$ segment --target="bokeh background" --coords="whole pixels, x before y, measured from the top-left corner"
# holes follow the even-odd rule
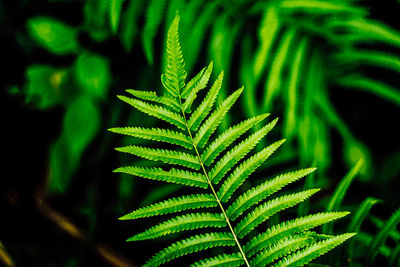
[[[123,241],[140,229],[140,223],[118,222],[118,217],[136,208],[167,197],[181,190],[180,186],[154,183],[111,172],[120,165],[146,165],[145,161],[119,155],[113,148],[125,144],[133,144],[139,140],[117,136],[106,130],[112,127],[130,125],[150,126],[157,122],[119,102],[116,96],[129,88],[140,90],[161,90],[160,77],[163,67],[165,33],[177,10],[181,14],[180,34],[188,73],[192,75],[213,60],[216,74],[221,70],[225,71],[223,96],[245,85],[241,102],[221,128],[232,122],[263,112],[269,112],[280,121],[271,138],[284,137],[288,139],[284,147],[264,166],[263,171],[268,176],[281,171],[311,166],[319,167],[317,173],[306,180],[304,186],[321,186],[323,190],[318,201],[301,207],[300,213],[311,209],[322,210],[339,181],[361,158],[365,164],[352,184],[342,205],[344,209],[353,210],[368,196],[382,201],[371,211],[370,222],[364,230],[372,235],[400,204],[399,192],[400,154],[399,138],[400,98],[399,80],[400,64],[400,3],[396,1],[316,0],[220,0],[216,1],[190,0],[33,0],[8,1],[0,1],[1,79],[0,112],[1,116],[0,201],[0,262],[9,266],[132,266],[141,264],[156,251],[154,242],[128,243]],[[381,253],[383,263],[391,252],[391,243]]]

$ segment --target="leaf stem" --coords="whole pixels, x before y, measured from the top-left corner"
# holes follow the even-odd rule
[[[224,216],[228,226],[233,236],[245,263],[247,267],[251,267],[244,252],[240,244],[236,234],[227,215],[223,206],[214,188],[206,170],[196,145],[195,145],[191,131],[188,125],[185,113],[184,109],[183,111],[182,100],[180,96],[179,95],[179,100],[182,113],[185,123],[186,128],[190,137],[192,144],[197,156],[200,163],[202,169],[206,177],[208,183],[217,202]]]

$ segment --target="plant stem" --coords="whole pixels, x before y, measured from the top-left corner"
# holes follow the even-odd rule
[[[187,121],[186,117],[185,112],[182,107],[182,101],[180,95],[179,98],[182,113],[188,133],[190,137],[192,144],[197,156],[208,183],[217,202],[224,216],[228,226],[233,236],[241,254],[246,265],[246,266],[250,267],[250,265],[244,252],[235,233],[230,221],[220,200],[214,188],[206,170],[196,145],[195,144],[189,127]]]

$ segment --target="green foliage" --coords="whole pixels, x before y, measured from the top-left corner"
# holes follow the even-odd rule
[[[118,29],[120,18],[122,7],[124,0],[110,0],[110,4],[109,13],[111,29],[112,29],[113,33],[116,33]]]
[[[104,98],[107,94],[107,92],[110,82],[110,72],[107,60],[101,56],[93,54],[83,53],[77,58],[76,65],[76,76],[78,85],[83,89],[84,93],[98,97]]]
[[[346,249],[347,257],[353,262],[359,264],[367,264],[371,265],[376,263],[385,264],[388,266],[399,266],[399,247],[398,240],[400,240],[400,234],[396,227],[400,222],[399,209],[396,210],[388,220],[384,220],[375,216],[370,214],[371,207],[379,202],[377,199],[367,198],[358,209],[352,218],[351,223],[348,228],[349,230],[358,232],[358,235],[351,241],[347,250]],[[365,227],[368,223],[373,225],[373,227]],[[377,260],[378,256],[380,257],[379,261]]]
[[[55,19],[47,17],[35,17],[28,21],[27,25],[30,35],[34,38],[36,42],[51,52],[55,54],[63,55],[67,54],[76,53],[79,47],[77,40],[77,32],[74,28],[63,23]]]
[[[112,128],[111,132],[183,146],[187,150],[164,149],[132,145],[117,148],[117,150],[150,160],[164,162],[163,167],[139,167],[133,166],[117,168],[116,172],[128,173],[138,177],[203,188],[212,194],[203,193],[172,198],[136,210],[120,218],[122,220],[129,220],[159,215],[185,212],[150,228],[126,240],[133,241],[152,239],[172,234],[207,228],[211,228],[209,233],[194,235],[180,240],[157,253],[144,266],[157,266],[182,256],[214,247],[235,246],[236,254],[224,254],[197,262],[193,266],[220,266],[228,264],[234,266],[276,262],[278,266],[283,265],[301,266],[324,254],[355,234],[332,236],[320,241],[318,235],[307,232],[308,230],[345,216],[348,212],[332,212],[320,213],[279,223],[256,235],[259,226],[272,216],[298,204],[316,193],[320,189],[310,189],[289,194],[267,198],[287,185],[310,173],[315,169],[308,169],[282,174],[252,189],[247,190],[241,186],[249,181],[248,177],[258,168],[283,144],[284,140],[277,141],[252,155],[247,156],[255,146],[275,125],[277,120],[270,123],[240,142],[235,142],[250,129],[252,124],[264,120],[268,114],[257,116],[241,122],[219,135],[214,134],[224,117],[243,91],[243,87],[234,92],[219,105],[215,104],[222,82],[222,72],[192,113],[190,108],[200,90],[205,88],[210,75],[212,65],[202,71],[189,82],[185,82],[187,74],[179,40],[178,27],[180,18],[177,14],[168,31],[167,44],[167,58],[165,71],[161,78],[165,91],[164,96],[159,97],[153,92],[129,91],[133,96],[143,100],[123,96],[119,98],[141,111],[166,122],[177,129],[152,128],[146,129],[138,127]],[[212,212],[199,212],[198,208],[213,208]],[[157,100],[168,98],[170,105]],[[145,101],[155,101],[161,105],[150,104]],[[243,194],[237,198],[240,189],[244,190]],[[242,245],[245,240],[249,240],[245,246]],[[266,202],[256,206],[261,200]],[[215,228],[222,228],[218,232]]]
[[[67,109],[63,123],[63,129],[62,134],[55,144],[51,148],[50,157],[51,181],[48,187],[51,192],[62,193],[67,189],[72,175],[79,165],[83,151],[85,150],[97,132],[98,130],[101,118],[95,105],[89,97],[83,96],[73,101]]]
[[[68,74],[66,70],[54,68],[55,67],[44,65],[33,65],[29,66],[26,72],[27,86],[25,90],[26,98],[27,103],[33,103],[40,109],[47,109],[62,103],[64,95],[63,88],[64,87],[68,78]]]

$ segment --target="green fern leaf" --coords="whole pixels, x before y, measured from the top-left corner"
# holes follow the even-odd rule
[[[179,106],[175,101],[175,100],[167,96],[157,96],[157,93],[153,91],[143,91],[128,89],[126,91],[134,96],[143,100],[152,101],[157,103],[166,105],[172,109],[179,112],[180,111],[180,107]]]
[[[221,72],[217,79],[204,99],[197,109],[193,112],[188,121],[188,125],[191,130],[196,131],[198,127],[204,119],[209,113],[210,112],[213,105],[214,104],[219,91],[222,85],[223,76],[223,72]]]
[[[145,231],[127,239],[127,241],[135,241],[151,239],[157,238],[163,236],[174,233],[183,231],[209,227],[216,227],[220,228],[226,226],[226,222],[222,214],[214,213],[216,214],[208,213],[190,213],[192,214],[181,215],[152,227]]]
[[[281,223],[270,228],[265,232],[260,234],[253,238],[245,245],[244,250],[247,255],[251,256],[266,247],[269,246],[278,240],[284,238],[293,234],[299,233],[303,231],[309,230],[313,228],[343,217],[349,214],[349,212],[328,212],[322,213],[314,214]]]
[[[210,233],[193,236],[183,240],[177,242],[164,249],[151,258],[144,266],[155,267],[170,261],[175,258],[192,253],[208,249],[213,247],[220,246],[235,246],[235,241],[230,233],[214,233]]]
[[[168,171],[166,171],[161,168],[155,168],[133,167],[120,167],[113,172],[117,172],[129,174],[140,177],[148,179],[163,181],[171,183],[184,184],[182,185],[194,186],[203,188],[207,188],[208,184],[206,179],[203,174],[181,170],[172,168]]]
[[[223,202],[227,202],[236,190],[244,181],[248,176],[252,173],[272,154],[285,142],[285,138],[281,140],[276,142],[265,148],[256,154],[252,156],[239,165],[225,181],[218,192],[218,195]]]
[[[109,131],[116,133],[127,135],[135,137],[144,139],[164,142],[181,146],[188,149],[192,148],[193,146],[191,142],[186,135],[179,132],[173,131],[167,129],[157,128],[153,128],[131,127],[119,127],[109,129]]]
[[[210,178],[213,183],[217,184],[232,167],[248,153],[250,152],[261,139],[269,133],[275,125],[278,119],[275,119],[274,121],[268,124],[255,133],[250,136],[227,152],[214,166],[212,170],[209,173]]]
[[[283,210],[294,206],[308,198],[320,190],[318,189],[310,189],[304,191],[292,194],[282,196],[278,198],[275,198],[259,206],[250,213],[242,220],[238,224],[235,228],[235,231],[239,238],[243,238],[252,230],[260,224],[265,221],[272,216]]]
[[[348,233],[340,235],[312,244],[314,245],[309,246],[302,250],[283,259],[274,266],[302,266],[306,264],[312,260],[324,254],[330,250],[344,242],[355,235],[357,233]]]
[[[181,94],[181,91],[185,84],[185,79],[187,75],[184,66],[184,62],[182,52],[179,41],[178,31],[178,27],[180,18],[178,14],[177,14],[170,27],[167,38],[167,55],[166,68],[165,72],[162,77],[163,84],[167,90],[172,96],[177,97]]]
[[[191,209],[195,209],[204,208],[214,207],[218,206],[214,196],[210,194],[193,194],[195,195],[190,195],[173,198],[138,209],[134,211],[119,218],[121,220],[131,220],[148,217],[155,216],[183,211]]]
[[[221,104],[209,117],[200,128],[193,141],[194,145],[196,145],[201,148],[206,144],[210,136],[211,136],[222,121],[223,117],[225,116],[228,111],[236,101],[243,91],[243,87],[231,94],[228,98],[224,100]]]
[[[136,156],[142,157],[149,160],[157,161],[161,161],[167,163],[184,166],[190,168],[197,170],[200,169],[200,164],[198,158],[190,154],[178,151],[163,149],[156,149],[138,146],[127,146],[123,147],[116,148],[116,150],[122,152],[132,154]]]
[[[183,92],[182,93],[182,98],[186,99],[184,103],[183,104],[183,110],[186,112],[191,112],[191,106],[193,102],[197,97],[198,92],[206,87],[212,72],[213,66],[213,62],[211,62],[207,68],[202,70],[202,71],[191,80],[188,83],[185,87]]]
[[[160,119],[172,124],[181,129],[185,129],[185,123],[181,115],[178,114],[160,106],[149,104],[139,100],[130,98],[123,96],[118,96],[121,100],[127,103],[141,111],[151,116],[153,116]]]
[[[201,156],[203,163],[207,166],[209,166],[221,152],[247,131],[252,128],[252,126],[260,122],[266,118],[270,113],[266,113],[261,115],[253,117],[244,121],[243,121],[236,125],[231,127],[224,132],[215,139],[204,151]]]
[[[285,238],[277,242],[271,246],[261,252],[255,256],[251,263],[254,266],[266,266],[283,257],[299,249],[310,245],[314,240],[310,235],[306,234],[302,234],[298,235],[293,235]]]
[[[203,260],[200,261],[190,265],[192,267],[216,267],[220,266],[221,267],[228,266],[233,267],[240,266],[244,264],[243,258],[241,257],[240,253],[234,253],[232,254],[221,254],[215,257]]]
[[[252,206],[256,204],[282,188],[287,185],[309,174],[315,170],[315,168],[310,168],[292,172],[286,173],[278,176],[273,179],[247,191],[237,198],[235,202],[230,205],[227,210],[227,214],[230,219],[234,220],[238,217],[245,211]]]

